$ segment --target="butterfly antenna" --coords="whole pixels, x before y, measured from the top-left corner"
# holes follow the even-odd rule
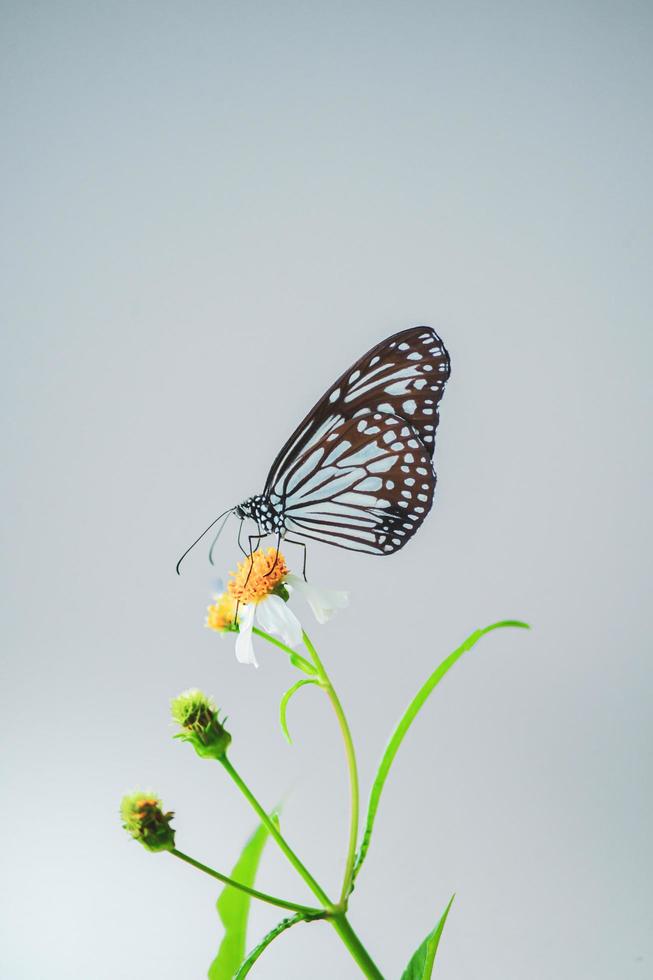
[[[211,565],[214,565],[213,556],[213,552],[216,544],[224,528],[230,517],[234,512],[233,510],[228,511],[222,524],[218,530],[211,544],[208,557]]]
[[[181,563],[188,554],[199,542],[214,525],[226,515],[233,512],[234,508],[231,508],[220,514],[198,537],[186,550],[182,555],[176,565],[176,571],[179,576],[180,573],[180,567]]]

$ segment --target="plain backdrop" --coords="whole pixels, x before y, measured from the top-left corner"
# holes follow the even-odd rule
[[[1,3],[2,194],[3,604],[4,610],[1,976],[7,980],[131,980],[203,977],[220,941],[215,882],[164,855],[148,855],[121,830],[117,807],[124,791],[152,786],[175,812],[179,847],[227,872],[256,821],[223,773],[171,738],[168,699],[189,686],[204,687],[230,716],[233,760],[269,807],[283,798],[286,835],[329,890],[336,891],[345,856],[347,777],[335,722],[318,691],[302,690],[289,709],[294,746],[283,741],[277,719],[279,697],[295,678],[285,658],[259,646],[259,671],[236,664],[232,641],[203,628],[215,576],[232,568],[238,553],[232,527],[211,569],[202,545],[175,576],[178,555],[218,512],[261,489],[275,451],[316,398],[362,352],[395,330],[426,322],[439,330],[453,358],[436,450],[439,483],[434,510],[411,545],[392,558],[362,557],[315,544],[308,569],[315,583],[350,589],[351,607],[323,628],[298,604],[342,697],[357,744],[365,798],[389,730],[427,674],[473,628],[507,616],[527,619],[533,633],[495,632],[457,665],[418,718],[388,780],[370,853],[351,904],[351,919],[388,978],[396,978],[455,890],[457,896],[435,966],[441,980],[644,980],[653,965],[650,580],[651,386],[651,4],[644,2],[184,2],[86,3],[25,0]],[[253,970],[257,978],[347,980],[360,974],[331,929],[315,924],[278,939]],[[260,869],[260,887],[304,901],[307,892],[271,844]],[[274,909],[252,908],[250,946],[281,917]]]

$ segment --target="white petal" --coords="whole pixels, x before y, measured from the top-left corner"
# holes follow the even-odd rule
[[[306,582],[298,576],[292,574],[287,576],[285,581],[292,586],[305,597],[316,619],[322,625],[329,620],[336,610],[346,608],[349,604],[349,596],[347,591],[322,589]]]
[[[297,618],[280,596],[271,595],[257,605],[257,621],[263,630],[278,637],[287,645],[291,647],[296,647],[302,643],[302,628]]]
[[[252,605],[246,605],[241,607],[241,611],[239,614],[239,632],[236,639],[235,650],[238,661],[247,664],[251,664],[258,667],[254,652],[252,638],[252,631],[254,620],[255,607]]]

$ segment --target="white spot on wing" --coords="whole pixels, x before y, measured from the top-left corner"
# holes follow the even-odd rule
[[[286,487],[287,492],[291,492],[303,478],[312,472],[317,466],[324,453],[324,448],[318,448],[312,452],[308,458],[304,462],[291,476]]]
[[[412,382],[410,378],[393,383],[384,387],[385,392],[390,395],[403,395],[408,393]]]
[[[368,476],[355,486],[356,491],[372,491],[380,489],[383,483],[382,479],[376,476]]]
[[[325,467],[333,463],[345,452],[351,448],[351,442],[344,440],[335,446],[324,462]]]
[[[397,461],[398,457],[396,456],[388,456],[371,463],[367,466],[367,470],[372,473],[381,473],[386,472],[392,468]]]
[[[368,495],[361,494],[357,492],[347,492],[341,494],[336,498],[336,502],[340,503],[340,502],[360,507],[373,507],[377,505],[378,501],[375,497]]]
[[[377,443],[373,442],[363,447],[352,455],[341,459],[337,466],[344,467],[364,465],[368,460],[374,459],[385,452],[384,448],[379,447]]]

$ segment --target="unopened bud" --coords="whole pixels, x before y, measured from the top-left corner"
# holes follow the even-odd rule
[[[171,702],[172,718],[179,724],[182,730],[175,737],[192,743],[198,755],[203,758],[212,758],[218,760],[224,756],[231,741],[231,736],[220,723],[215,703],[201,691],[194,689],[182,693]]]
[[[154,852],[174,849],[175,841],[175,831],[170,827],[170,822],[174,816],[173,812],[163,813],[161,801],[151,793],[138,792],[124,797],[121,804],[121,815],[124,827],[133,838],[137,840],[147,849]]]

